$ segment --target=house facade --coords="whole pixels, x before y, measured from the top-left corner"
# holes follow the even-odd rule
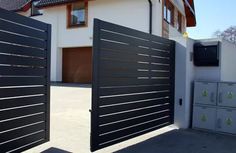
[[[26,16],[48,23],[52,25],[52,41],[51,70],[51,81],[75,83],[91,83],[92,73],[92,57],[93,35],[93,20],[96,18],[135,29],[145,32],[151,33],[155,35],[162,36],[168,38],[182,36],[187,27],[195,26],[196,22],[194,10],[194,4],[193,0],[11,0],[0,0],[0,7],[11,11],[15,11],[22,15]]]

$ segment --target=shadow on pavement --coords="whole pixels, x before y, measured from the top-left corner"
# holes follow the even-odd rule
[[[169,132],[153,138],[149,139],[145,141],[126,148],[120,150],[113,153],[235,153],[236,151],[236,136],[224,135],[213,133],[202,132],[193,130],[174,130]]]
[[[59,83],[51,82],[51,86],[64,87],[68,87],[83,88],[90,88],[93,86],[90,84],[86,84],[72,83]]]
[[[54,147],[50,148],[40,153],[73,153],[71,152],[70,152],[56,148],[52,148]]]

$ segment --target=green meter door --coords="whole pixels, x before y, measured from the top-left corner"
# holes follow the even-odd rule
[[[216,103],[217,99],[216,100],[217,94],[217,83],[211,83],[199,82],[195,82],[194,89],[194,103],[197,104],[210,105],[214,105],[215,107]]]

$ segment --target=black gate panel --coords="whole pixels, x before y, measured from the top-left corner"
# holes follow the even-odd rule
[[[95,19],[94,31],[93,62],[93,77],[92,100],[91,139],[91,152],[123,141],[146,133],[166,126],[173,124],[174,113],[174,93],[175,59],[175,42],[173,41],[124,27],[105,22]]]
[[[50,74],[51,30],[51,26],[47,24],[0,9],[0,152],[17,153],[21,152],[43,143],[49,141],[49,113],[50,91]]]

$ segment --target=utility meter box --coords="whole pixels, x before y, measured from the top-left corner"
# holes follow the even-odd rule
[[[235,69],[236,61],[235,59],[236,55],[236,45],[225,40],[221,39],[202,39],[204,40],[199,40],[195,41],[193,52],[194,52],[194,80],[216,81],[217,82],[236,82],[236,67]]]
[[[194,87],[194,103],[197,104],[212,105],[216,105],[217,101],[217,83],[201,82],[195,82]]]
[[[194,65],[197,66],[219,66],[219,57],[220,43],[219,41],[215,41],[213,42],[198,42],[194,44]]]
[[[203,129],[208,130],[232,134],[236,134],[236,83],[230,82],[214,82],[216,83],[208,82],[198,82],[200,81],[196,82],[195,81],[194,94],[193,118],[193,128]]]
[[[219,83],[219,95],[218,93],[219,97],[217,98],[219,98],[218,103],[219,106],[228,107],[235,107],[236,109],[236,83]]]
[[[197,128],[201,129],[212,130],[214,131],[216,126],[215,127],[216,123],[216,109],[215,107],[203,106],[199,106],[195,105],[193,111],[193,128]]]
[[[216,130],[220,132],[235,134],[236,134],[236,110],[234,109],[227,108],[227,109],[222,108],[217,110],[217,123]]]

